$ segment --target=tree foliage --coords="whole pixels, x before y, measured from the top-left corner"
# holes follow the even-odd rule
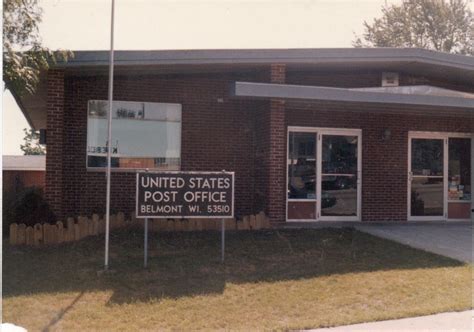
[[[66,61],[68,57],[72,56],[71,52],[62,50],[52,51],[47,48],[42,46],[38,26],[41,21],[42,11],[38,4],[38,0],[3,0],[3,78],[6,88],[13,90],[20,95],[26,93],[34,93],[37,84],[39,80],[39,74],[41,70],[47,70],[50,64],[60,60]]]
[[[474,54],[474,16],[469,7],[469,0],[405,0],[399,5],[386,5],[382,7],[382,17],[374,19],[371,25],[364,20],[364,33],[353,42],[354,47],[415,47],[451,53]]]
[[[46,154],[46,150],[45,147],[40,144],[39,143],[39,133],[36,131],[32,129],[28,129],[24,129],[25,136],[24,138],[25,144],[20,146],[20,148],[24,153],[24,155],[42,155]]]

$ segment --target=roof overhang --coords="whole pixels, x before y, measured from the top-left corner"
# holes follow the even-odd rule
[[[210,50],[172,50],[148,51],[144,50],[128,51],[114,51],[115,66],[160,65],[178,65],[229,64],[248,64],[283,63],[290,64],[311,63],[316,64],[358,62],[377,63],[398,62],[421,62],[433,65],[441,65],[474,71],[474,59],[471,57],[415,48],[319,48],[317,49],[232,49]],[[74,57],[67,62],[57,63],[57,67],[100,66],[108,65],[109,57],[109,51],[74,51]]]
[[[273,63],[286,63],[287,73],[310,71],[315,74],[332,72],[391,71],[416,75],[422,75],[447,81],[470,91],[474,88],[474,57],[458,55],[413,48],[321,48],[319,49],[237,49],[215,50],[157,50],[115,51],[115,76],[146,75],[161,75],[220,74],[228,72],[255,72],[261,70],[268,70],[268,66]],[[109,51],[74,51],[74,57],[65,62],[57,62],[52,67],[65,69],[65,77],[92,76],[106,76],[108,72],[109,58]],[[12,92],[30,125],[35,129],[46,128],[47,75],[43,72],[36,94],[19,96],[13,90]]]
[[[251,98],[269,98],[313,101],[359,103],[386,105],[411,106],[417,106],[426,107],[436,110],[442,111],[446,109],[459,109],[474,114],[474,98],[428,95],[411,94],[387,92],[362,91],[358,89],[335,88],[329,87],[278,84],[243,82],[235,82],[231,89],[231,94],[236,97]],[[378,109],[383,111],[383,107]]]
[[[385,70],[437,77],[450,80],[454,82],[472,84],[474,80],[474,57],[446,53],[416,48],[318,48],[314,49],[235,49],[201,50],[146,50],[114,51],[114,63],[117,74],[123,72],[127,73],[136,72],[157,74],[162,73],[183,73],[237,70],[238,71],[247,69],[254,70],[272,63],[281,63],[286,64],[288,72],[306,70],[324,71]],[[101,74],[106,75],[109,62],[109,51],[74,51],[74,57],[65,62],[59,62],[54,66],[67,69],[71,73],[84,75],[88,72],[93,75]]]
[[[474,81],[474,57],[439,52],[415,48],[315,48],[311,49],[241,49],[207,50],[154,50],[114,51],[114,65],[118,76],[121,72],[126,75],[135,73],[142,74],[207,73],[232,71],[257,70],[273,63],[281,63],[286,64],[287,72],[312,70],[316,72],[345,71],[395,71],[446,79],[456,83],[472,85]],[[74,51],[74,57],[65,62],[58,62],[54,67],[67,69],[67,73],[74,75],[108,75],[109,51]]]

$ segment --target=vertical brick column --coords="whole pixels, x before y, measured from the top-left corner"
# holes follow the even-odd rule
[[[51,208],[58,218],[63,218],[63,206],[62,202],[63,196],[63,172],[64,126],[64,71],[55,69],[49,71],[47,77],[47,129],[46,133],[47,137],[46,173],[45,197]]]
[[[268,161],[267,202],[267,209],[270,220],[273,223],[285,222],[286,200],[286,128],[285,105],[285,101],[278,99],[270,99],[268,118],[269,133],[268,144]],[[270,70],[270,83],[285,84],[286,72],[286,66],[283,64],[272,64]]]

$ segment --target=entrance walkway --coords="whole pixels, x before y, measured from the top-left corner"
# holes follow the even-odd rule
[[[400,225],[379,224],[369,225],[360,224],[354,226],[357,230],[388,239],[420,249],[462,261],[472,263],[473,261],[473,228],[472,224],[411,224]]]
[[[431,331],[455,331],[457,332],[472,331],[473,325],[473,317],[474,311],[466,311],[460,312],[444,313],[433,315],[411,318],[367,323],[331,328],[309,330],[313,332],[363,332],[371,332],[380,331],[385,332],[390,331],[394,332]]]

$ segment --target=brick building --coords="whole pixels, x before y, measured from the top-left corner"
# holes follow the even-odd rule
[[[3,192],[6,193],[18,194],[22,189],[30,187],[35,187],[43,189],[45,185],[45,175],[46,171],[45,162],[45,155],[4,155],[2,168],[3,174]]]
[[[135,206],[135,170],[145,168],[165,170],[235,171],[236,216],[240,216],[265,210],[273,223],[300,221],[432,221],[471,220],[473,178],[472,174],[474,118],[474,58],[417,49],[387,49],[206,50],[196,51],[118,51],[115,56],[113,148],[112,209],[131,213]],[[16,97],[30,124],[37,129],[46,129],[47,145],[46,178],[46,197],[58,217],[105,212],[105,155],[104,126],[108,84],[108,51],[80,51],[67,63],[61,63],[42,75],[36,95]]]

